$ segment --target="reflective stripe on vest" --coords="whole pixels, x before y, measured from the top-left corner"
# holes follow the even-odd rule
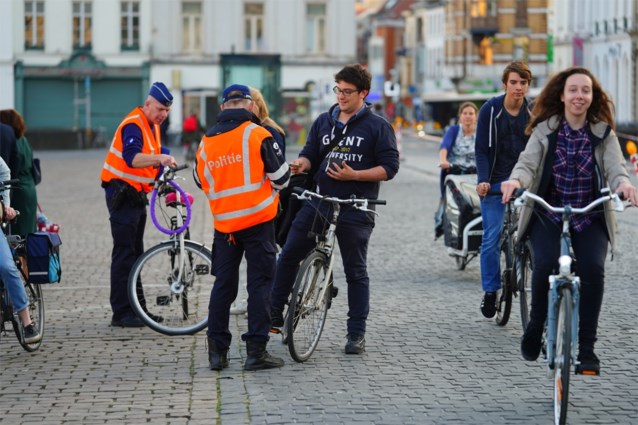
[[[128,114],[120,124],[115,133],[113,140],[106,157],[101,174],[101,181],[108,182],[115,178],[125,181],[139,191],[149,192],[152,188],[157,172],[155,167],[134,168],[127,165],[123,158],[123,148],[122,131],[123,127],[129,124],[135,124],[142,132],[143,143],[141,153],[153,155],[161,153],[160,129],[158,125],[154,125],[154,129],[157,139],[154,135],[149,124],[143,116],[142,108],[136,108]]]
[[[229,132],[214,136],[213,139],[226,139],[210,142],[210,138],[205,137],[197,154],[198,173],[203,189],[207,196],[214,221],[215,229],[225,233],[241,230],[271,220],[276,216],[278,205],[278,193],[271,188],[270,180],[266,178],[260,152],[262,140],[270,136],[263,127],[248,122]],[[219,146],[233,147],[233,153],[222,157]],[[232,175],[219,170],[227,166],[234,166]],[[235,174],[240,170],[240,175]]]

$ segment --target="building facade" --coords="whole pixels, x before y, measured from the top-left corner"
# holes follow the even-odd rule
[[[550,73],[572,66],[583,66],[589,68],[597,77],[615,105],[617,123],[638,122],[638,113],[636,104],[637,64],[636,38],[637,26],[636,16],[638,7],[636,0],[611,0],[603,2],[596,0],[550,0],[550,23],[549,33],[552,39],[553,59],[550,63]]]
[[[180,133],[183,118],[196,112],[205,126],[213,125],[218,109],[218,97],[225,84],[244,83],[262,90],[275,118],[285,124],[290,118],[305,125],[333,102],[334,73],[345,64],[356,61],[354,14],[356,0],[3,0],[3,11],[0,15],[0,77],[0,108],[14,107],[23,114],[31,132],[31,141],[38,131],[68,130],[83,133],[97,130],[109,139],[122,116],[135,106],[142,103],[153,81],[163,81],[175,96],[170,118],[172,134]]]

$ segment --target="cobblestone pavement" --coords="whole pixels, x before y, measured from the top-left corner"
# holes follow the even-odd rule
[[[63,283],[43,287],[46,301],[46,329],[41,350],[26,354],[9,333],[0,339],[0,423],[7,424],[164,424],[357,424],[546,424],[552,421],[552,387],[542,362],[522,362],[519,350],[521,327],[516,305],[510,323],[503,328],[480,315],[479,304],[482,296],[477,259],[459,272],[440,241],[433,241],[433,214],[438,202],[437,144],[405,135],[403,139],[404,162],[396,179],[383,185],[381,195],[389,204],[381,208],[369,251],[369,271],[371,279],[371,311],[368,323],[367,350],[361,357],[344,355],[346,310],[345,283],[340,263],[334,279],[344,289],[333,303],[320,344],[312,359],[303,364],[294,363],[278,336],[272,337],[268,351],[287,360],[283,369],[253,372],[242,371],[245,349],[238,336],[247,328],[244,315],[233,316],[230,367],[221,372],[208,371],[204,333],[186,337],[166,337],[148,329],[110,328],[109,275],[111,240],[99,177],[104,151],[44,151],[35,153],[42,161],[43,181],[37,191],[46,215],[61,224]],[[599,377],[572,376],[569,424],[638,424],[638,382],[636,378],[638,336],[636,254],[638,211],[632,209],[620,214],[619,246],[614,260],[607,263],[607,285],[597,348],[604,369]],[[212,240],[210,213],[203,197],[186,173],[186,184],[196,196],[192,233],[193,239],[210,244]],[[147,248],[162,239],[160,232],[148,226]]]

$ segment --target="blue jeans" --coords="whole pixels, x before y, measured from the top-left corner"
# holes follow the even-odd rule
[[[7,290],[15,312],[23,311],[28,305],[28,300],[24,285],[19,272],[14,262],[12,253],[4,233],[0,229],[0,276]]]
[[[492,195],[494,196],[486,196],[481,199],[481,209],[483,232],[481,249],[480,254],[480,264],[482,285],[484,292],[495,292],[499,290],[501,286],[500,275],[500,243],[503,226],[505,207],[501,200],[500,196]],[[491,186],[490,191],[495,191],[500,190],[500,183]]]

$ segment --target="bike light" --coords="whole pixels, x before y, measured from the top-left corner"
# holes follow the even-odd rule
[[[559,273],[564,276],[569,275],[571,271],[571,266],[572,260],[570,256],[568,255],[563,255],[559,257]]]

